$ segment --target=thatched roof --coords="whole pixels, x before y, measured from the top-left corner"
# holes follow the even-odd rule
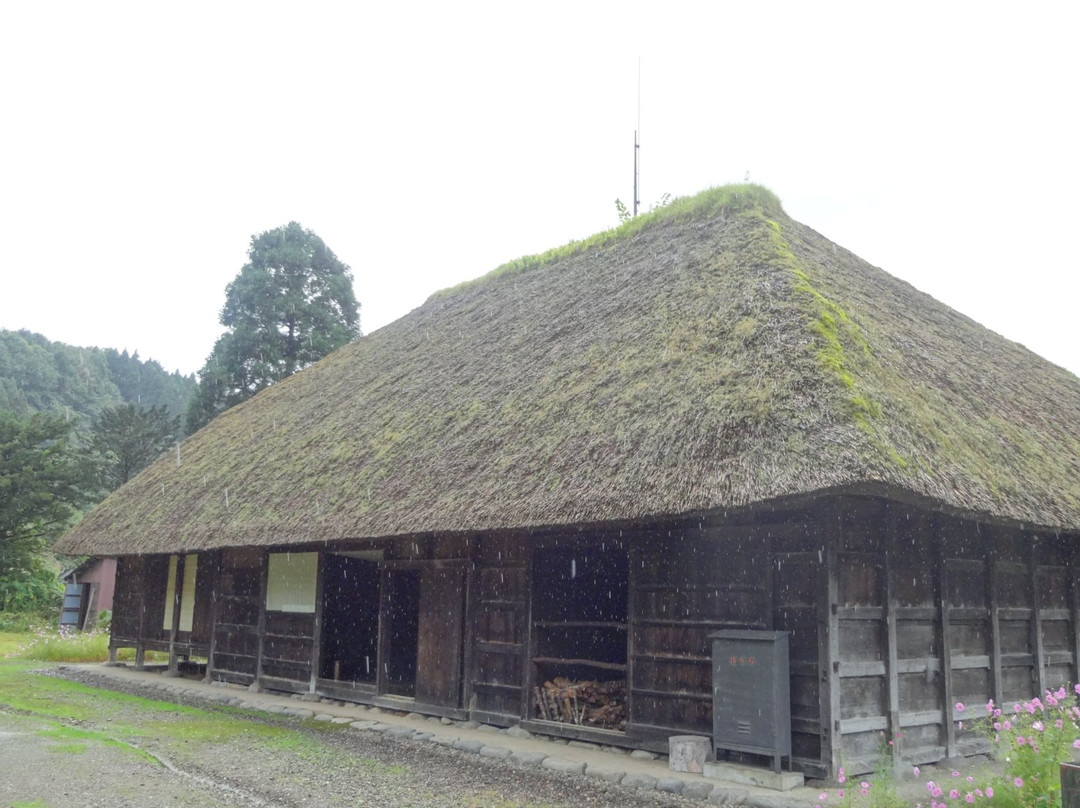
[[[870,485],[896,490],[949,510],[1057,529],[1080,530],[1080,379],[890,276],[787,217],[772,194],[756,185],[714,189],[589,240],[511,265],[432,298],[420,308],[223,414],[181,446],[181,462],[167,455],[95,508],[62,542],[64,552],[106,554],[294,543],[409,534],[620,521],[725,509],[828,489]]]

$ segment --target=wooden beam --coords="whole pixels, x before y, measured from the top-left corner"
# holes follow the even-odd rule
[[[220,583],[222,560],[220,551],[213,551],[206,554],[207,564],[210,568],[209,572],[212,577],[210,600],[210,632],[208,648],[206,670],[204,680],[208,684],[213,681],[214,659],[217,643],[216,633],[220,612]]]
[[[315,590],[315,611],[313,625],[313,630],[308,692],[310,696],[316,694],[318,676],[321,664],[321,653],[322,633],[324,610],[324,582],[326,554],[320,550],[317,554],[317,559]]]
[[[987,586],[989,606],[991,690],[991,697],[999,706],[1003,698],[1002,653],[1002,642],[1000,624],[1000,608],[998,574],[999,563],[993,535],[986,540],[985,551],[989,560],[987,566]]]
[[[1032,597],[1032,651],[1035,663],[1034,682],[1037,689],[1036,695],[1040,697],[1045,693],[1047,688],[1046,675],[1046,658],[1045,654],[1042,624],[1041,603],[1042,598],[1038,575],[1038,562],[1040,547],[1039,537],[1033,536],[1028,546],[1029,556],[1028,560]]]
[[[945,728],[946,755],[952,757],[958,754],[955,725],[951,718],[954,702],[952,679],[952,649],[950,623],[949,581],[947,560],[941,546],[943,539],[938,529],[935,544],[937,550],[938,584],[937,601],[942,649],[942,675],[941,696],[946,717]],[[940,522],[934,521],[934,527],[940,529]]]
[[[145,655],[145,622],[147,607],[146,596],[146,585],[145,581],[146,569],[145,557],[139,557],[138,594],[137,601],[139,605],[138,629],[136,642],[135,669],[140,670],[144,669]]]
[[[388,689],[387,668],[391,651],[391,622],[389,614],[392,582],[390,568],[383,561],[380,565],[380,588],[376,664],[376,693],[381,695],[386,693]]]
[[[626,679],[626,719],[627,723],[634,721],[634,704],[635,700],[634,677],[635,660],[637,656],[634,628],[638,610],[638,601],[637,597],[638,587],[635,580],[635,570],[640,569],[641,565],[635,563],[637,543],[632,543],[626,550],[628,564],[627,597],[627,606],[626,623],[627,627],[626,652],[627,656]]]
[[[895,767],[901,762],[901,753],[902,735],[901,731],[898,671],[897,622],[895,607],[896,587],[895,583],[896,567],[894,559],[897,535],[895,520],[890,514],[889,523],[889,547],[885,555],[886,596],[885,601],[885,620],[887,651],[886,658],[886,690],[888,705],[888,727],[892,762]]]
[[[830,774],[840,765],[842,758],[842,740],[840,723],[839,622],[837,613],[839,593],[837,555],[841,537],[840,523],[841,511],[835,500],[824,507],[821,512],[820,559],[817,606],[818,618],[819,712],[821,723],[821,763]]]
[[[179,676],[177,649],[176,648],[181,616],[181,609],[183,601],[183,587],[185,576],[186,555],[182,553],[176,555],[177,561],[173,583],[173,604],[172,615],[169,637],[169,657],[167,675]]]
[[[1071,627],[1073,682],[1080,682],[1080,580],[1078,576],[1080,569],[1078,565],[1078,553],[1075,542],[1070,548],[1069,555],[1068,581],[1069,585],[1069,604]]]
[[[258,610],[256,651],[254,680],[251,686],[255,691],[261,689],[263,676],[263,664],[266,628],[266,604],[269,570],[269,551],[262,551],[260,555],[260,581]]]
[[[476,558],[477,544],[475,539],[469,539],[468,544],[469,559],[464,571],[464,606],[462,636],[463,650],[462,673],[462,707],[471,711],[474,699],[475,673],[475,655],[477,650],[477,616],[478,612],[477,593],[477,563]]]
[[[536,633],[533,624],[533,605],[536,594],[534,590],[534,577],[533,573],[537,543],[533,540],[528,542],[525,555],[525,592],[526,596],[525,625],[522,635],[525,640],[525,651],[521,668],[522,685],[520,707],[520,715],[523,722],[530,720],[533,689],[535,685],[535,667],[531,661],[536,645]]]

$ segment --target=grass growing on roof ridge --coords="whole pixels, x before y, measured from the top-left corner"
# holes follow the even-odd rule
[[[625,240],[662,223],[700,220],[731,213],[739,213],[750,210],[770,215],[784,214],[780,200],[771,190],[753,183],[717,186],[692,196],[675,198],[668,204],[632,218],[616,227],[595,234],[582,240],[574,240],[539,254],[524,256],[510,261],[481,276],[435,292],[428,300],[441,299],[505,276],[515,275],[591,249],[599,249],[619,241]]]

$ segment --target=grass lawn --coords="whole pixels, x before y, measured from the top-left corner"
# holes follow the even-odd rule
[[[0,632],[0,659],[16,652],[19,646],[29,641],[31,635],[24,633],[4,632]]]

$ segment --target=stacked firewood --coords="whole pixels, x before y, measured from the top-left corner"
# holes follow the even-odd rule
[[[535,688],[538,713],[541,719],[609,729],[624,729],[626,721],[626,680],[599,682],[590,680],[572,681],[564,677],[556,677]]]

